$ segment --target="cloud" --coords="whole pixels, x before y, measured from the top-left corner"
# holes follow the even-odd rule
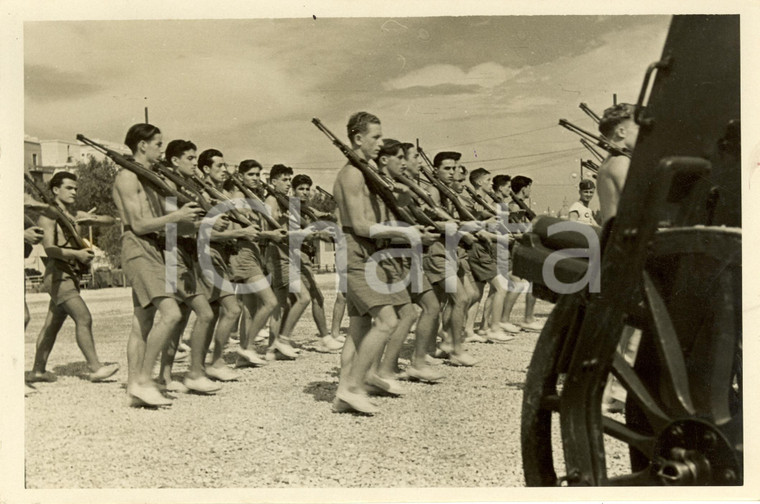
[[[25,66],[25,92],[28,98],[42,102],[47,102],[59,100],[68,100],[83,97],[89,97],[104,89],[103,86],[93,83],[94,77],[82,73],[60,70],[51,66],[30,64]]]
[[[508,68],[494,62],[487,62],[473,67],[466,71],[454,65],[442,64],[429,65],[392,80],[385,83],[386,89],[405,89],[415,87],[433,87],[445,85],[468,86],[478,86],[482,88],[492,88],[505,82],[517,74],[519,70]]]

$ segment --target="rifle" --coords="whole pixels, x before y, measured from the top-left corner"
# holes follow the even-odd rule
[[[618,147],[609,142],[607,139],[602,136],[596,135],[575,125],[564,119],[560,119],[558,124],[572,132],[577,134],[583,138],[590,140],[603,149],[614,155],[622,155],[631,158],[631,153],[627,149]]]
[[[125,169],[135,174],[142,182],[147,183],[163,196],[176,198],[178,206],[182,206],[188,203],[197,203],[192,199],[177,189],[170,187],[156,172],[117,152],[89,139],[81,134],[76,135],[78,141],[90,146],[109,157],[115,163]]]
[[[583,138],[580,139],[581,144],[595,156],[600,162],[604,160],[604,156],[603,156],[594,148],[590,142]]]
[[[192,175],[190,179],[214,199],[221,202],[229,202],[232,200],[213,185],[201,179],[196,175]],[[233,221],[244,227],[252,226],[253,224],[246,216],[235,207],[232,205],[229,211],[231,215],[228,218]]]
[[[275,190],[274,187],[269,184],[265,184],[265,188],[268,194],[273,196],[276,200],[278,204],[283,210],[290,210],[290,200],[288,196]],[[320,220],[317,216],[307,204],[301,203],[300,208],[300,212],[313,222]]]
[[[34,180],[28,173],[24,173],[24,180],[30,190],[34,192],[38,199],[48,205],[47,212],[51,213],[56,222],[60,225],[68,239],[60,248],[71,248],[79,250],[83,250],[92,248],[87,242],[79,233],[76,228],[76,223],[66,215],[63,211],[57,204],[54,199],[49,197],[42,189],[37,186]],[[74,267],[80,275],[87,274],[90,267],[74,259]],[[65,247],[69,242],[73,242],[74,247]]]
[[[586,103],[582,102],[579,104],[579,108],[590,117],[594,120],[596,124],[599,124],[601,118],[594,111],[590,109]]]
[[[474,202],[483,207],[486,212],[494,216],[497,215],[496,210],[488,204],[482,196],[470,187],[465,185],[465,189]]]
[[[315,186],[316,190],[321,193],[326,197],[332,200],[333,201],[335,201],[335,199],[333,195],[319,186],[317,186],[319,185]]]
[[[246,186],[245,182],[240,178],[238,174],[231,174],[230,179],[235,186],[243,193],[246,198],[261,204],[262,208],[266,207],[262,198],[253,190]],[[277,221],[266,211],[259,212],[259,213],[268,225],[270,229],[280,229],[281,227]]]
[[[473,221],[477,220],[473,214],[466,207],[461,201],[456,193],[447,186],[436,177],[433,172],[433,164],[419,145],[419,141],[417,139],[417,150],[420,156],[424,160],[427,167],[423,165],[420,166],[421,171],[430,182],[439,192],[441,196],[451,201],[455,208],[461,220],[469,221]]]
[[[204,197],[199,188],[195,183],[174,171],[173,169],[159,163],[155,165],[158,174],[174,183],[178,189],[184,190],[186,194],[204,210],[204,214],[210,211],[213,205]]]
[[[353,166],[360,170],[363,175],[368,188],[372,193],[380,197],[390,211],[397,219],[413,225],[416,221],[413,214],[406,208],[399,205],[393,193],[395,187],[393,182],[384,177],[372,168],[367,161],[358,156],[355,152],[342,142],[328,129],[323,125],[319,119],[313,118],[312,123],[330,139],[336,147],[340,150]]]

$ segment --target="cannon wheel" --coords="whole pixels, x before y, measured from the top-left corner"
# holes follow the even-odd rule
[[[549,486],[587,482],[598,485],[740,485],[743,480],[741,337],[741,231],[733,228],[690,227],[665,230],[657,233],[651,244],[645,270],[641,277],[641,297],[624,316],[627,325],[641,330],[642,336],[635,363],[632,367],[618,351],[606,365],[626,391],[625,416],[603,414],[600,398],[588,397],[599,402],[596,437],[600,439],[617,439],[629,447],[631,468],[626,474],[606,474],[600,479],[593,475],[574,472],[558,477],[555,471],[552,437],[552,419],[561,418],[562,384],[584,314],[584,294],[567,295],[560,298],[537,342],[526,380],[522,412],[522,451],[525,480],[528,486]],[[593,448],[581,444],[572,433],[563,433],[561,441],[565,453]]]

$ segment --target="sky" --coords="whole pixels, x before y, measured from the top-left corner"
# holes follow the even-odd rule
[[[316,116],[345,142],[346,121],[353,111],[368,110],[381,118],[384,137],[420,143],[431,158],[438,150],[458,150],[469,170],[482,166],[495,173],[522,174],[534,179],[533,199],[539,212],[576,199],[580,159],[591,159],[574,134],[556,125],[561,117],[595,132],[595,125],[577,106],[583,101],[599,114],[614,101],[635,103],[647,65],[660,58],[671,16],[462,16],[458,17],[327,18],[218,20],[38,21],[24,23],[24,59],[25,133],[39,138],[73,140],[77,133],[121,143],[130,125],[144,121],[144,106],[149,108],[149,121],[162,129],[165,143],[174,138],[191,139],[201,149],[218,148],[230,164],[252,157],[267,166],[283,162],[329,189],[344,157],[309,121]]]

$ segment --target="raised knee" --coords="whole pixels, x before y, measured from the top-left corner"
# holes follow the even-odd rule
[[[167,308],[161,312],[161,320],[166,324],[172,326],[176,326],[181,322],[182,318],[182,314],[178,306],[173,306],[175,307]]]
[[[398,319],[395,315],[393,316],[379,317],[376,319],[374,324],[376,329],[382,332],[389,334],[395,330],[398,325]]]

